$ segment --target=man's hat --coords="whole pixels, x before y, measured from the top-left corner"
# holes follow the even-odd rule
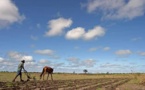
[[[24,63],[25,63],[25,60],[20,61]]]

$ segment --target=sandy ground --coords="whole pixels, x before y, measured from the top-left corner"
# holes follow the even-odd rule
[[[116,90],[145,90],[145,86],[141,85],[134,84],[128,83],[124,83],[126,84],[121,85],[116,88]]]

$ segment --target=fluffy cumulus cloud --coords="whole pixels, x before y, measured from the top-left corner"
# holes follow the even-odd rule
[[[21,16],[17,7],[12,1],[13,0],[0,0],[0,27],[4,27],[8,25],[12,24],[16,22],[22,22],[20,21],[24,20],[25,17],[22,15]]]
[[[48,26],[49,30],[44,34],[47,36],[54,36],[61,35],[63,33],[64,29],[70,27],[72,23],[72,20],[71,19],[59,18],[58,19],[54,19],[49,21],[48,24]]]
[[[41,64],[45,64],[49,62],[49,63],[51,62],[45,59],[43,59],[39,60],[40,65]]]
[[[94,28],[86,31],[83,27],[77,27],[70,30],[66,33],[65,38],[71,40],[71,39],[75,40],[79,39],[88,40],[92,40],[92,39],[100,37],[104,35],[105,33],[105,29],[103,27],[99,26],[95,26]],[[66,28],[70,27],[73,21],[71,19],[59,18],[58,19],[54,19],[49,21],[48,23],[48,27],[49,29],[45,34],[45,36],[55,36],[60,35],[64,32],[65,28]]]
[[[66,37],[68,39],[80,39],[87,40],[91,40],[95,38],[97,38],[104,35],[105,33],[105,29],[103,27],[99,26],[95,26],[94,28],[87,31],[84,30],[84,28],[80,27],[73,29],[67,32]]]
[[[27,54],[27,56],[25,55],[20,59],[22,60],[29,61],[33,61],[33,57],[32,56],[28,56]]]
[[[16,71],[17,69],[18,64],[20,63],[23,58],[26,62],[25,65],[27,69],[31,66],[34,65],[36,65],[36,62],[34,61],[32,56],[26,55],[26,54],[14,51],[10,51],[12,52],[7,53],[7,57],[5,58],[0,57],[0,64],[1,68],[0,66],[0,71]]]
[[[54,55],[54,51],[49,49],[45,49],[43,50],[36,50],[35,53],[43,55],[48,55],[49,56]]]
[[[128,50],[119,50],[114,53],[117,55],[122,56],[126,56],[132,54],[132,51]]]
[[[21,53],[15,51],[14,53],[14,51],[9,53],[8,52],[8,56],[9,57],[5,58],[0,57],[0,71],[16,71],[19,63],[22,61],[18,59],[22,58],[20,59],[25,59],[25,61],[26,61],[24,65],[26,70],[29,72],[32,72],[30,71],[34,72],[38,72],[42,71],[43,66],[46,65],[50,65],[50,62],[44,59],[39,60],[38,62],[34,61],[32,56],[25,55]],[[35,71],[34,69],[35,67]],[[40,67],[42,68],[39,68]]]
[[[38,61],[33,60],[33,56],[28,55],[25,53],[21,53],[16,51],[12,51],[7,53],[7,57],[3,58],[4,57],[0,57],[0,71],[16,71],[18,66],[22,59],[26,59],[24,60],[26,61],[24,65],[26,70],[29,72],[38,72],[42,71],[42,69],[45,65],[53,67],[56,69],[56,68],[61,66],[65,63],[57,62],[55,62],[54,60],[54,62],[50,60],[44,59],[36,60]],[[35,71],[34,69],[35,67]]]
[[[145,0],[89,0],[87,4],[84,6],[86,7],[88,12],[90,13],[95,12],[100,13],[100,12],[105,16],[102,18],[115,19],[132,19],[136,17],[144,15],[145,11]]]
[[[26,62],[25,65],[28,66],[32,65],[36,65],[36,62]]]
[[[29,62],[33,61],[33,57],[25,54],[26,53],[15,52],[17,51],[12,51],[8,53],[8,57],[11,59],[19,61],[24,60]]]
[[[16,63],[15,62],[8,60],[4,59],[6,58],[0,57],[0,67],[1,65],[4,69],[7,65],[7,67],[12,66]]]
[[[66,37],[68,39],[77,39],[82,38],[85,33],[85,29],[81,27],[76,27],[78,28],[75,28],[67,32]]]
[[[84,39],[87,40],[91,40],[91,39],[99,37],[104,35],[105,33],[105,29],[104,28],[100,26],[97,26],[95,27],[84,34]]]

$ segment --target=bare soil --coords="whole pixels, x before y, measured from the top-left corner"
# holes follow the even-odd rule
[[[145,86],[144,85],[136,84],[126,83],[122,85],[121,85],[116,88],[116,90],[145,90]]]
[[[0,90],[116,90],[117,87],[118,89],[119,90],[127,90],[122,88],[124,87],[122,85],[121,88],[119,86],[124,84],[130,80],[131,79],[123,78],[103,78],[101,79],[85,79],[69,80],[59,80],[49,81],[51,80],[47,81],[36,81],[32,80],[34,81],[17,82],[0,82]],[[129,90],[135,90],[133,89],[126,89]],[[141,90],[145,90],[145,89],[139,89]]]

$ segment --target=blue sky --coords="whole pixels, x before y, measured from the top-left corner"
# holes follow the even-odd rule
[[[145,1],[143,0],[79,0],[28,0],[0,0],[0,64],[0,71],[16,71],[18,64],[22,59],[26,60],[25,66],[26,70],[40,72],[45,65],[49,66],[54,68],[54,72],[70,72],[83,73],[83,70],[86,69],[91,73],[104,73],[108,72],[112,73],[145,72],[144,65],[145,67],[145,34],[144,36],[145,30]],[[31,68],[34,66],[35,70]]]

